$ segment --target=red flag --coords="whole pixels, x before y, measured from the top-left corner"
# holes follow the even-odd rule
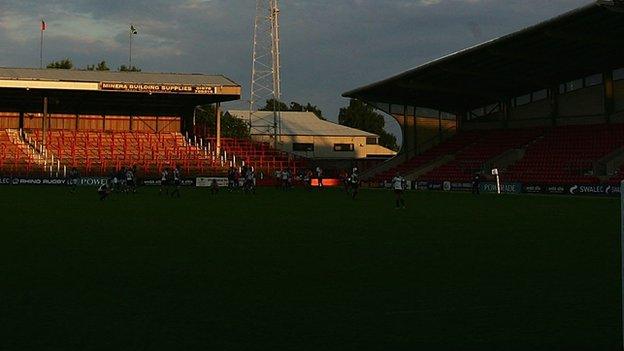
[[[46,23],[44,23],[46,22],[42,20],[41,23],[41,31],[45,31],[47,27]]]

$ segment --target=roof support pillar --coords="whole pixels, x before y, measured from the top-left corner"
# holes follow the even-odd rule
[[[558,85],[554,85],[556,86],[551,86],[548,90],[549,99],[550,103],[550,114],[552,126],[556,126],[558,122],[557,121],[557,120],[559,116],[559,89]]]
[[[509,127],[509,122],[511,115],[511,99],[507,99],[501,103],[501,106],[503,113],[502,112],[503,118],[503,128],[506,129]]]
[[[403,105],[402,119],[403,143],[402,151],[404,155],[406,160],[410,159],[418,153],[417,146],[417,126],[415,112],[413,116],[408,115],[408,105]]]
[[[44,97],[43,100],[43,107],[42,126],[42,141],[41,145],[45,147],[46,141],[46,123],[48,112],[48,97]]]
[[[441,110],[438,110],[438,142],[441,143],[443,138],[442,131],[442,124],[441,120],[442,112]]]
[[[19,129],[22,130],[24,129],[24,112],[22,108],[20,108],[19,115],[19,119],[18,123],[19,125]]]
[[[604,98],[604,111],[606,118],[606,122],[610,123],[611,119],[611,115],[614,113],[615,109],[614,88],[615,89],[613,78],[613,71],[609,70],[609,71],[603,73]]]
[[[221,115],[220,111],[221,109],[220,104],[218,101],[215,106],[216,129],[216,150],[217,156],[220,156],[221,152]]]

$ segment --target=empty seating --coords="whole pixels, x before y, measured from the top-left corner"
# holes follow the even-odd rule
[[[444,156],[453,154],[475,142],[478,138],[479,134],[474,132],[465,132],[457,135],[451,139],[444,142],[410,159],[406,162],[398,165],[390,169],[375,175],[373,180],[377,182],[381,182],[389,180],[393,178],[397,172],[403,175],[408,174],[413,171]]]
[[[204,149],[190,144],[180,133],[117,132],[67,131],[60,131],[46,132],[46,149],[53,154],[66,167],[76,167],[85,175],[100,175],[107,174],[113,169],[117,170],[124,166],[132,166],[137,165],[142,174],[158,174],[164,168],[179,165],[186,174],[223,173],[223,168],[215,158]],[[43,140],[43,134],[38,129],[29,134],[39,143]]]
[[[543,133],[543,129],[512,129],[508,130],[500,130],[482,131],[478,133],[476,141],[471,145],[455,154],[455,159],[433,170],[421,177],[422,179],[430,181],[448,181],[467,182],[471,180],[476,172],[481,172],[485,163],[506,152],[512,149],[520,148],[534,140]]]
[[[27,145],[21,141],[19,134],[17,130],[0,130],[0,174],[5,175],[23,175],[31,173],[41,173],[43,170],[43,166],[39,167],[42,163],[40,161],[40,157],[31,151]]]
[[[611,124],[609,125],[585,125],[556,127],[550,130],[540,139],[527,148],[525,156],[519,161],[508,168],[505,175],[506,180],[540,183],[559,184],[586,183],[590,184],[599,183],[600,179],[592,174],[594,165],[596,161],[624,145],[624,124]]]
[[[221,138],[221,147],[230,162],[235,156],[237,163],[250,165],[256,169],[271,173],[277,170],[289,169],[291,172],[295,173],[307,167],[307,163],[306,159],[295,155],[273,149],[267,142],[256,142],[249,139]],[[212,145],[210,149],[214,149],[215,139],[209,137],[208,142]]]

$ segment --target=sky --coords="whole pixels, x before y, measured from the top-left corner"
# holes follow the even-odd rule
[[[344,92],[394,75],[442,56],[518,30],[592,2],[588,0],[281,0],[281,47],[283,100],[317,104],[328,119],[336,121],[340,107],[348,105],[348,100],[341,97]],[[46,20],[44,63],[70,57],[78,69],[105,60],[114,69],[128,62],[128,35],[130,22],[138,29],[133,41],[133,63],[144,71],[219,74],[225,75],[243,86],[243,100],[248,100],[251,77],[253,23],[257,0],[44,0],[0,0],[0,67],[39,67],[40,19]],[[395,133],[397,129],[389,120],[389,129]],[[230,104],[231,108],[245,106],[240,103]]]

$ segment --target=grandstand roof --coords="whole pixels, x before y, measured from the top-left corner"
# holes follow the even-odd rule
[[[313,112],[295,112],[290,111],[286,112],[280,112],[282,135],[321,136],[338,136],[353,137],[357,136],[370,137],[378,137],[377,135],[353,128],[345,126],[332,122],[320,119]],[[253,115],[252,123],[253,127],[252,134],[257,135],[272,134],[271,129],[273,121],[273,111],[259,111]],[[249,110],[227,110],[231,115],[246,121],[249,120]]]
[[[190,84],[213,85],[239,85],[226,77],[221,75],[169,73],[127,72],[105,71],[72,70],[54,69],[11,68],[10,68],[0,68],[0,79],[27,80],[58,81],[89,82],[95,82],[110,81],[143,84]]]
[[[19,68],[0,68],[0,111],[37,111],[42,108],[41,98],[47,97],[51,100],[50,109],[57,113],[65,113],[152,114],[179,114],[181,110],[192,110],[195,106],[219,102],[238,100],[241,94],[241,86],[223,75],[164,73],[126,72]]]
[[[431,108],[449,112],[458,113],[552,86],[591,74],[624,66],[624,51],[621,46],[624,35],[624,14],[597,2],[588,5],[528,28],[443,57],[384,80],[344,93],[344,97],[355,98],[371,103],[387,103]]]

